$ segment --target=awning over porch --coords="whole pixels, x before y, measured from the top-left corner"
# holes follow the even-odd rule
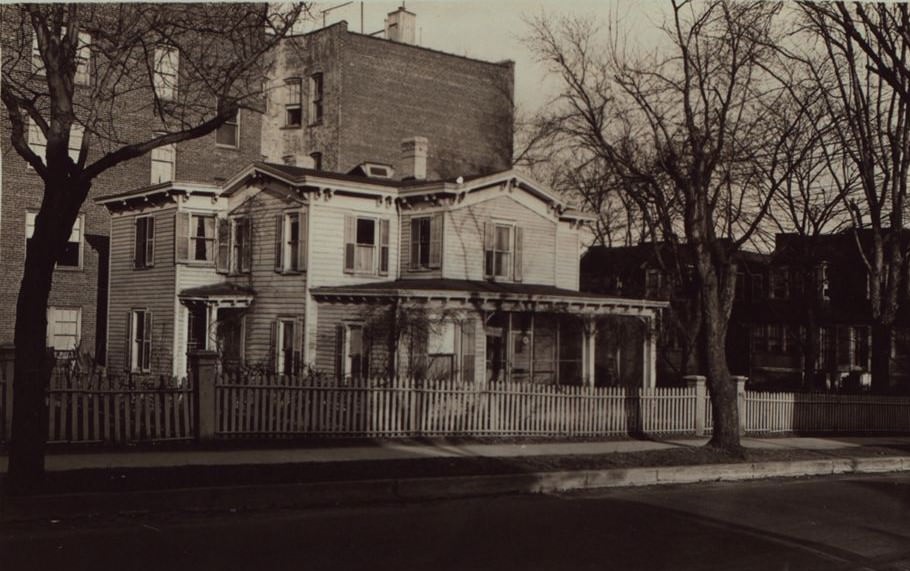
[[[254,298],[256,292],[251,288],[228,282],[219,283],[184,289],[177,295],[182,302],[202,302],[215,303],[219,306],[248,307]]]
[[[379,298],[420,299],[470,303],[483,309],[537,309],[541,310],[562,309],[577,313],[600,313],[651,316],[669,305],[663,301],[607,296],[537,284],[447,279],[403,279],[399,280],[342,286],[327,286],[315,288],[310,291],[316,300],[339,300],[362,301]]]

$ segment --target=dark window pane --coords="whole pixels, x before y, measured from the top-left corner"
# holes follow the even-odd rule
[[[370,219],[357,219],[356,238],[357,243],[363,245],[375,245],[375,221]]]
[[[58,263],[59,266],[78,267],[79,265],[79,254],[80,244],[77,242],[68,242],[65,247],[62,255]]]

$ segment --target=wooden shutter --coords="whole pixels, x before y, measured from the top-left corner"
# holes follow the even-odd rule
[[[242,227],[243,236],[241,256],[241,271],[245,272],[251,270],[252,264],[252,217],[244,219],[244,223]]]
[[[300,212],[299,219],[298,242],[298,264],[297,266],[300,271],[305,271],[307,268],[308,231],[308,212],[304,210]]]
[[[415,270],[419,269],[419,219],[411,217],[410,220],[410,238],[409,242],[410,248],[410,266],[411,270]]]
[[[272,372],[277,373],[280,352],[280,348],[278,342],[278,331],[279,323],[277,320],[270,323],[270,335],[269,348],[270,346],[269,354],[271,358],[271,368]]]
[[[133,312],[128,310],[126,318],[126,349],[124,353],[126,357],[126,360],[124,368],[127,371],[131,371],[132,367],[132,348],[133,340],[132,338]]]
[[[144,370],[150,370],[150,361],[152,342],[152,315],[150,311],[145,311],[143,339],[142,354],[142,363],[140,368]]]
[[[336,379],[340,380],[344,380],[345,351],[344,352],[345,346],[344,340],[345,336],[345,329],[343,325],[337,325],[335,332],[335,359]]]
[[[142,227],[142,218],[136,217],[133,220],[133,224],[134,246],[132,254],[132,267],[136,268],[140,267],[142,257],[145,239],[144,235],[141,231]]]
[[[219,217],[216,220],[216,271],[220,273],[227,273],[230,271],[231,221],[225,218]]]
[[[443,218],[443,213],[437,213],[431,218],[430,227],[430,235],[429,264],[430,268],[440,268],[442,263]]]
[[[467,319],[462,323],[461,334],[461,381],[471,383],[475,382],[475,349],[476,339],[475,335],[477,324],[476,319]]]
[[[355,230],[356,220],[354,216],[346,214],[344,221],[344,271],[348,273],[353,273],[355,266]]]
[[[388,219],[382,219],[379,221],[380,225],[380,254],[379,273],[386,276],[389,272],[389,256],[390,228],[390,223]]]
[[[175,257],[176,261],[186,261],[189,257],[189,213],[177,213],[175,216]]]
[[[302,366],[303,327],[303,318],[297,318],[294,323],[293,360],[294,375],[299,374]]]
[[[283,270],[284,265],[283,260],[284,245],[283,242],[284,218],[283,214],[277,214],[275,217],[275,238],[274,261],[274,269],[279,272]]]
[[[522,228],[516,226],[514,229],[515,233],[514,240],[514,253],[513,257],[514,261],[513,274],[513,279],[516,281],[522,281],[522,261],[523,235]]]
[[[155,217],[151,216],[145,218],[146,222],[145,237],[146,241],[145,246],[145,263],[146,267],[150,267],[154,266],[154,255],[155,233]]]
[[[485,276],[492,276],[494,272],[494,261],[493,250],[495,238],[495,225],[488,221],[484,222],[484,261],[485,267],[484,272]]]

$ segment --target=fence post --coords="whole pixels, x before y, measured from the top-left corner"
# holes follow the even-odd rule
[[[0,377],[3,381],[3,390],[4,394],[0,394],[0,399],[2,399],[2,428],[2,436],[6,441],[10,440],[11,435],[13,403],[13,384],[15,357],[15,346],[12,344],[4,344],[0,346]]]
[[[195,438],[201,441],[214,439],[217,425],[215,389],[217,358],[217,351],[197,350],[188,353],[190,367],[191,385],[194,396],[194,402],[193,406]]]
[[[694,387],[696,396],[695,409],[695,436],[701,436],[705,435],[706,417],[706,377],[699,375],[688,375],[683,377],[690,389]]]
[[[732,375],[731,380],[736,383],[737,404],[739,424],[739,429],[740,435],[744,435],[746,432],[746,409],[745,386],[748,376]]]

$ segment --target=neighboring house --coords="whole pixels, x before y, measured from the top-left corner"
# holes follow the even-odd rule
[[[419,138],[403,142],[410,177],[404,180],[378,176],[368,163],[346,174],[259,162],[250,166],[221,185],[162,184],[99,200],[112,214],[112,249],[109,330],[125,349],[108,353],[110,370],[185,375],[187,352],[197,347],[219,350],[224,366],[242,365],[283,373],[297,372],[305,364],[338,379],[367,376],[445,377],[477,382],[486,380],[570,384],[616,384],[619,380],[598,376],[597,336],[614,325],[627,331],[623,342],[637,344],[637,361],[629,364],[624,383],[654,385],[655,338],[652,333],[662,302],[579,293],[580,225],[591,218],[570,208],[552,192],[512,170],[455,180],[426,180],[427,143]]]
[[[49,299],[47,344],[59,353],[70,354],[77,348],[103,362],[106,350],[106,319],[110,217],[105,209],[90,201],[86,201],[72,231],[70,244],[63,259],[57,264]],[[156,150],[111,169],[94,180],[91,197],[103,197],[142,185],[176,179],[214,182],[226,171],[260,158],[261,115],[241,110],[239,121],[228,125],[205,137]],[[0,154],[2,158],[2,187],[0,191],[0,343],[13,343],[17,299],[23,271],[26,248],[43,195],[43,184],[39,176],[11,147],[9,115],[3,113],[0,123]],[[149,93],[135,92],[137,112],[120,112],[117,119],[126,136],[145,137],[156,130],[158,123],[146,101],[153,96]],[[85,63],[76,77],[76,93],[88,96],[93,79],[91,37],[84,33],[80,36],[86,47]],[[169,76],[179,67],[180,53],[170,48],[159,70],[162,77]],[[30,123],[27,135],[29,145],[43,157],[45,143],[40,129]],[[72,154],[77,154],[82,141],[82,132],[75,126],[70,141]],[[99,145],[94,144],[88,160],[95,160]],[[31,65],[38,66],[40,61],[32,59]]]
[[[492,63],[446,53],[415,45],[416,16],[402,7],[388,15],[386,38],[352,32],[345,21],[312,32],[285,39],[275,54],[275,67],[269,85],[270,96],[262,133],[262,149],[264,160],[336,172],[347,172],[368,160],[400,171],[399,141],[418,133],[433,141],[427,160],[427,173],[430,178],[453,178],[502,171],[512,167],[514,65],[511,61]]]
[[[792,234],[778,234],[772,254],[740,253],[736,292],[727,338],[727,358],[732,373],[747,375],[753,387],[853,390],[870,385],[871,312],[867,275],[852,229],[841,233],[808,238]],[[581,266],[582,291],[670,300],[673,312],[685,308],[692,298],[673,284],[674,260],[665,254],[660,261],[653,243],[628,247],[591,247],[583,258]],[[675,384],[683,372],[696,372],[700,369],[697,357],[673,327],[672,315],[667,314],[662,322],[658,362],[658,376],[660,384]],[[902,309],[895,331],[892,346],[892,381],[898,391],[910,384],[910,320]],[[687,250],[683,246],[683,267],[687,266]],[[684,368],[683,363],[686,353],[690,357]]]

